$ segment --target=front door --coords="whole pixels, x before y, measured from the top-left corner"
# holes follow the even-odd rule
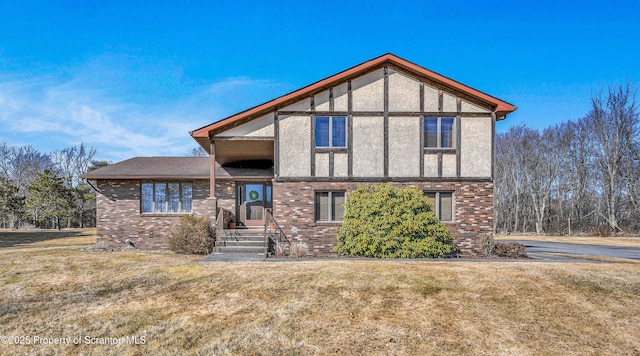
[[[264,209],[272,207],[272,188],[270,184],[264,183],[237,183],[238,213],[239,221],[243,223],[247,226],[262,226],[264,223]]]

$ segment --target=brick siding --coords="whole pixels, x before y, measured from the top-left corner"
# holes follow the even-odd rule
[[[375,183],[329,182],[273,182],[273,195],[274,217],[292,242],[307,242],[311,254],[318,256],[323,256],[335,254],[333,248],[336,244],[336,236],[341,224],[329,222],[315,222],[314,211],[314,192],[333,190],[346,191],[347,195],[356,189],[358,185],[369,185]],[[462,256],[475,256],[481,252],[476,242],[477,236],[484,233],[493,234],[493,182],[464,182],[445,182],[429,183],[425,182],[407,183],[393,183],[397,187],[415,186],[422,190],[429,191],[454,191],[454,221],[446,224],[453,233],[456,245],[460,248]]]
[[[113,249],[121,249],[130,248],[126,241],[130,240],[136,248],[148,250],[168,249],[168,240],[171,230],[179,221],[183,214],[141,214],[141,180],[98,180],[97,207],[97,246]],[[208,217],[212,222],[215,218],[215,203],[213,199],[208,199],[209,193],[209,180],[197,180],[193,182],[193,194],[192,209],[193,215]]]

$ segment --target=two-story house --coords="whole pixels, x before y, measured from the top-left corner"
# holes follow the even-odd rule
[[[85,178],[98,182],[97,217],[98,241],[113,247],[126,246],[126,240],[141,248],[166,248],[169,231],[182,214],[204,215],[214,221],[218,212],[226,211],[242,226],[263,226],[269,212],[290,240],[307,242],[311,253],[320,255],[332,253],[343,214],[343,205],[356,186],[389,182],[398,186],[417,186],[433,201],[437,215],[452,231],[463,253],[474,254],[475,238],[481,233],[493,233],[493,184],[495,124],[517,109],[513,105],[391,54],[386,54],[290,93],[193,131],[190,135],[211,155],[207,158],[171,157],[134,158],[85,174]]]

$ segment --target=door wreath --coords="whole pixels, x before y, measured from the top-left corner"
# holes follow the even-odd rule
[[[259,195],[257,191],[253,190],[250,192],[249,193],[249,199],[252,201],[254,201],[258,199]]]

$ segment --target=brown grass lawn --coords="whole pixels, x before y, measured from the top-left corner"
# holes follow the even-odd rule
[[[496,240],[532,240],[552,242],[560,242],[582,244],[588,244],[610,246],[623,246],[640,248],[640,237],[618,236],[607,237],[587,236],[557,236],[535,235],[496,235]]]
[[[30,245],[0,249],[0,336],[40,338],[37,345],[14,345],[15,339],[3,339],[0,354],[318,354],[374,353],[381,354],[640,354],[640,263],[593,264],[521,262],[410,262],[345,260],[254,263],[199,263],[199,257],[157,253],[129,252],[83,252],[82,248],[91,244],[91,237],[76,236],[66,240],[36,238],[38,247]],[[43,338],[79,338],[80,345],[44,345]],[[85,344],[91,338],[118,338],[116,345]],[[145,337],[142,345],[126,344],[125,336]],[[0,232],[0,241],[7,235]]]

